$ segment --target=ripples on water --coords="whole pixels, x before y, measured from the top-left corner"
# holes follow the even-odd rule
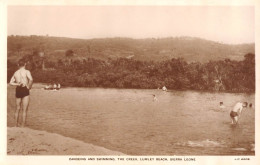
[[[35,88],[31,90],[31,102],[29,107],[27,124],[30,128],[49,131],[57,133],[110,149],[120,151],[126,154],[135,155],[241,155],[254,155],[254,151],[251,151],[254,145],[255,123],[254,108],[247,108],[243,113],[239,125],[235,127],[230,124],[229,112],[233,105],[238,101],[247,101],[254,104],[254,95],[245,94],[200,92],[190,91],[174,91],[164,92],[160,90],[115,89],[87,88],[66,88],[56,92],[43,90],[39,88]],[[13,114],[15,108],[14,93],[14,88],[9,87],[8,90],[8,126],[14,126]],[[226,107],[223,111],[219,109],[219,101],[223,101]],[[158,101],[153,101],[153,93],[158,99]]]

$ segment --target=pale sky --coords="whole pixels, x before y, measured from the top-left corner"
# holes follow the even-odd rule
[[[88,39],[93,38],[119,37],[142,38],[149,38],[185,36],[198,37],[219,42],[235,44],[244,43],[250,43],[254,42],[255,31],[254,28],[254,7],[240,6],[227,7],[219,6],[196,6],[121,6],[35,6],[8,6],[8,35],[44,35],[77,38],[84,38]]]

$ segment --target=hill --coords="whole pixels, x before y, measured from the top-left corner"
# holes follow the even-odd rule
[[[129,38],[111,38],[89,39],[79,39],[59,37],[37,36],[31,35],[33,36],[8,36],[8,59],[12,61],[26,55],[31,54],[35,51],[45,51],[45,57],[52,61],[56,61],[64,57],[67,50],[73,50],[75,58],[95,58],[104,60],[110,58],[110,59],[125,58],[146,61],[159,61],[168,60],[174,58],[182,58],[186,61],[191,62],[196,61],[204,63],[209,61],[222,60],[228,58],[232,60],[243,60],[245,54],[250,53],[255,53],[255,44],[246,44],[232,45],[220,43],[199,38],[188,37],[162,38],[133,39]]]

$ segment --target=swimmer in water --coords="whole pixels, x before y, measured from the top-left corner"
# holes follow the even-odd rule
[[[26,65],[26,62],[23,60],[19,60],[18,64],[19,68],[14,74],[11,79],[10,81],[10,85],[16,86],[16,107],[15,116],[14,114],[16,125],[15,123],[16,128],[18,126],[19,112],[21,108],[23,110],[22,121],[22,127],[26,126],[25,125],[27,113],[27,111],[29,103],[29,92],[32,87],[33,81],[30,71],[25,69]]]
[[[158,101],[157,97],[155,96],[157,95],[153,95],[153,101]]]
[[[250,102],[249,107],[252,108],[252,103],[251,104]]]
[[[220,102],[220,108],[223,109],[225,108],[224,104],[222,103],[224,102]]]
[[[247,107],[248,103],[247,102],[243,102],[242,104],[242,102],[238,102],[233,108],[230,113],[230,116],[232,120],[232,123],[230,124],[237,124],[238,122],[238,120],[241,116],[242,110]]]

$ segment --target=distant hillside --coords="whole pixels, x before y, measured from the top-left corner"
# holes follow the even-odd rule
[[[11,61],[28,54],[32,54],[36,50],[45,52],[45,56],[50,60],[54,60],[55,61],[64,57],[67,50],[73,50],[75,58],[90,58],[106,59],[110,58],[113,59],[122,57],[123,58],[130,58],[138,60],[143,60],[150,61],[148,60],[160,61],[175,58],[183,58],[187,61],[190,62],[194,61],[205,62],[228,58],[232,60],[243,60],[245,54],[250,53],[255,53],[255,45],[251,44],[229,45],[198,38],[186,37],[164,38],[154,39],[156,38],[142,39],[118,38],[88,39],[78,39],[58,37],[38,36],[8,36],[8,59]]]

